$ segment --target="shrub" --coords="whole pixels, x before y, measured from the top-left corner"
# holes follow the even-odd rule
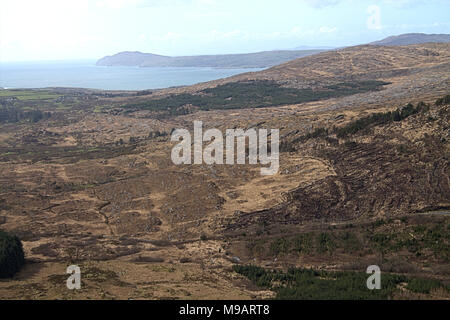
[[[325,137],[328,135],[328,129],[322,127],[318,127],[320,128],[316,128],[312,133],[309,133],[306,135],[304,137],[305,140],[312,138]]]
[[[345,141],[344,145],[345,147],[345,148],[349,149],[353,149],[357,147],[357,142],[353,141]]]
[[[377,220],[372,223],[372,227],[375,228],[379,227],[385,224],[385,221],[383,219],[379,219]]]
[[[342,246],[344,250],[344,252],[351,253],[355,252],[361,249],[362,246],[359,240],[355,234],[350,232],[342,232],[339,236],[340,239],[342,243]]]
[[[5,232],[0,231],[0,278],[8,278],[13,276],[17,272],[18,272],[23,265],[25,260],[24,255],[22,244],[20,240],[15,236],[10,235]]]
[[[444,105],[446,104],[450,104],[450,95],[447,95],[443,97],[438,99],[437,100],[435,104],[438,106]]]
[[[431,279],[415,278],[408,282],[407,289],[417,293],[424,293],[428,294],[433,289],[435,289],[441,287],[441,283],[437,280]]]
[[[290,245],[289,241],[285,238],[280,238],[273,241],[270,246],[270,251],[272,255],[277,255],[275,256],[286,254],[288,253],[290,249]]]
[[[311,233],[307,233],[305,234],[301,234],[296,236],[293,240],[294,251],[301,253],[310,254],[313,249],[314,242],[313,239],[313,234]]]
[[[403,107],[391,112],[391,111],[383,113],[375,113],[371,115],[358,119],[350,123],[343,127],[336,129],[336,133],[338,138],[343,138],[356,133],[362,130],[367,128],[372,125],[380,125],[392,122],[398,122],[403,120],[412,115],[416,114],[420,112],[424,112],[428,111],[429,107],[425,104],[423,102],[419,102],[416,108],[410,103]]]
[[[328,252],[332,253],[336,246],[331,236],[327,233],[322,233],[317,235],[317,237],[318,251],[321,253]]]

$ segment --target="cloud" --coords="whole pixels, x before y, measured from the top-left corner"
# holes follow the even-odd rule
[[[97,6],[106,8],[115,9],[131,8],[156,7],[163,7],[178,6],[187,5],[210,6],[216,4],[216,0],[163,0],[165,1],[157,0],[95,0]]]
[[[316,8],[320,8],[332,6],[337,4],[340,2],[342,2],[342,0],[303,0],[303,2],[305,2],[311,6]]]
[[[405,7],[409,7],[417,5],[433,3],[449,3],[450,5],[450,0],[383,0],[378,2],[382,2],[385,4],[401,8]]]
[[[227,32],[223,34],[223,37],[226,38],[231,38],[240,36],[243,33],[239,30],[232,30],[234,31]]]
[[[405,7],[409,7],[417,5],[435,3],[450,4],[450,0],[373,0],[371,1],[366,1],[372,4],[376,4],[380,5],[382,4],[400,8]],[[354,3],[360,2],[360,0],[304,0],[300,0],[315,8],[322,8],[334,6],[338,4],[346,2],[349,3],[355,2]]]
[[[208,43],[226,41],[244,41],[263,40],[286,39],[303,39],[314,35],[321,36],[329,35],[336,32],[339,28],[332,26],[323,26],[319,28],[311,28],[305,29],[297,26],[285,31],[259,32],[249,32],[236,29],[228,31],[219,31],[215,29],[205,32],[200,33],[184,32],[179,33],[169,32],[163,34],[157,35],[156,34],[146,35],[144,39],[150,41],[161,41],[165,42],[178,41],[200,41]]]
[[[98,7],[101,7],[113,9],[120,9],[128,7],[134,7],[142,5],[145,1],[143,0],[100,0],[96,2],[96,3]]]
[[[332,27],[322,26],[319,30],[320,33],[332,33],[338,30],[337,29],[336,27]]]

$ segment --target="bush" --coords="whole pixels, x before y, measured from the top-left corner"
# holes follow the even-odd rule
[[[351,253],[356,252],[362,248],[362,246],[359,240],[355,234],[350,232],[342,232],[339,236],[341,242],[340,246],[341,245],[346,253]]]
[[[438,288],[442,286],[440,282],[440,281],[432,279],[415,278],[410,281],[407,285],[407,289],[417,293],[424,293],[428,294],[433,289],[434,289]]]
[[[0,278],[8,278],[13,276],[17,272],[18,272],[25,262],[23,249],[21,241],[15,236],[10,235],[0,230]]]
[[[293,250],[299,253],[303,253],[308,254],[312,252],[314,244],[313,238],[313,234],[311,233],[307,233],[305,234],[301,234],[296,236],[293,240]]]
[[[326,137],[328,134],[328,129],[321,127],[317,128],[311,133],[308,133],[308,134],[304,136],[304,140],[311,139],[311,138]]]
[[[429,110],[429,108],[424,102],[419,102],[416,108],[410,103],[403,108],[399,108],[392,112],[391,111],[383,113],[375,113],[371,115],[361,118],[352,122],[341,128],[336,128],[336,133],[338,138],[343,138],[356,133],[367,128],[372,125],[380,125],[392,122],[398,122],[403,120],[407,118],[412,115],[416,114],[420,112],[425,112]]]
[[[290,245],[289,241],[285,238],[280,238],[273,241],[270,246],[270,250],[271,254],[276,256],[286,254],[290,251]]]
[[[327,233],[320,233],[322,234],[318,234],[317,237],[318,251],[321,253],[329,252],[332,253],[336,247],[336,245],[333,240],[331,236]]]
[[[443,97],[438,99],[437,100],[435,104],[438,106],[444,105],[446,104],[450,104],[450,95],[447,95]]]

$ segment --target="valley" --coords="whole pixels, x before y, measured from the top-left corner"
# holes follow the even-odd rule
[[[0,279],[0,298],[7,299],[204,299],[330,298],[333,278],[344,287],[351,275],[364,280],[367,266],[377,264],[390,280],[387,290],[372,296],[358,287],[354,296],[345,290],[340,298],[423,299],[449,298],[450,182],[449,173],[450,43],[427,43],[397,47],[359,46],[324,52],[298,59],[264,70],[185,87],[139,91],[108,91],[63,88],[0,90],[0,228],[19,237],[24,245],[26,265],[13,279]],[[273,176],[260,176],[260,167],[253,165],[175,165],[171,160],[171,132],[179,127],[192,131],[194,121],[202,121],[205,128],[280,129],[280,170]],[[73,263],[82,269],[82,289],[71,291],[66,288],[66,267]],[[300,292],[296,288],[309,280],[326,289]]]

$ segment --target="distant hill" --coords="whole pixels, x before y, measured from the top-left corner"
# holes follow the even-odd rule
[[[336,47],[326,46],[307,46],[303,45],[294,48],[291,50],[331,50],[336,49]]]
[[[225,68],[263,68],[270,67],[292,60],[315,54],[324,50],[278,50],[244,54],[205,55],[193,56],[184,56],[172,57],[139,52],[122,52],[111,56],[107,56],[97,61],[96,65],[101,66],[128,66],[151,67],[202,67]]]
[[[405,45],[419,44],[428,43],[446,43],[450,42],[450,34],[435,34],[413,33],[407,33],[409,34],[404,34],[396,36],[391,36],[379,41],[372,42],[370,45],[398,46]]]
[[[240,54],[204,55],[192,56],[166,56],[149,53],[144,53],[137,51],[132,52],[127,51],[104,57],[98,60],[96,65],[101,66],[128,66],[151,67],[201,67],[224,68],[264,68],[273,67],[287,62],[333,49],[330,47],[310,47],[302,46],[291,50],[282,50],[266,51],[254,53]],[[376,46],[399,46],[429,43],[450,43],[450,34],[436,34],[410,33],[395,36],[391,36],[382,40],[369,43],[369,45]]]
[[[316,88],[322,84],[332,84],[338,82],[370,81],[396,78],[396,77],[433,70],[434,73],[443,72],[450,69],[450,43],[428,43],[406,46],[385,46],[363,45],[328,51],[293,60],[258,72],[249,72],[236,75],[226,78],[198,84],[182,89],[177,89],[177,92],[194,91],[202,90],[229,83],[256,81],[274,81],[290,87],[299,88]]]
[[[107,56],[97,61],[96,65],[103,66],[140,66],[146,62],[151,61],[156,64],[157,63],[163,64],[170,60],[170,57],[165,56],[139,52],[137,51],[133,52],[127,51],[126,52],[122,52],[111,56]]]

